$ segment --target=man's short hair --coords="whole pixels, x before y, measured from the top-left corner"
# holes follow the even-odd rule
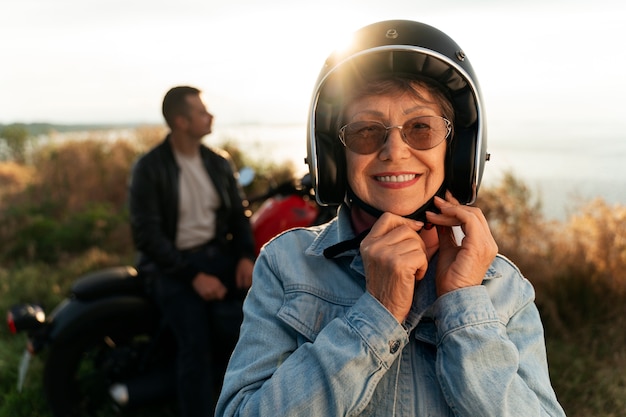
[[[185,98],[190,95],[198,95],[202,92],[195,87],[187,86],[178,86],[170,89],[166,94],[163,100],[162,109],[163,116],[168,126],[172,129],[175,116],[187,115],[188,111],[188,104]]]

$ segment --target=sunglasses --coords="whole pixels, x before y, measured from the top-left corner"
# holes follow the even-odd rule
[[[452,128],[451,122],[447,118],[436,116],[419,116],[409,120],[402,125],[392,126],[385,126],[382,122],[372,121],[360,121],[346,124],[339,131],[339,138],[345,147],[356,153],[364,155],[371,154],[381,149],[384,145],[391,129],[396,128],[400,129],[402,140],[412,148],[418,150],[427,150],[433,148],[441,143],[450,135]]]

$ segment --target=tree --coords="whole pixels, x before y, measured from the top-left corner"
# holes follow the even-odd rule
[[[4,126],[0,132],[0,160],[12,160],[19,163],[23,163],[26,159],[27,147],[31,139],[27,129],[23,124],[12,124],[10,125]]]

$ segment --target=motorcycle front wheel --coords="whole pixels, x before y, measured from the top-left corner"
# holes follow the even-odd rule
[[[172,360],[173,356],[172,347],[165,343],[155,343],[154,339],[159,330],[158,315],[154,310],[145,308],[130,314],[117,312],[86,320],[72,329],[70,336],[66,335],[60,340],[55,341],[49,350],[44,372],[44,387],[47,399],[55,417],[78,416],[114,416],[120,408],[110,397],[109,390],[112,384],[148,373]]]

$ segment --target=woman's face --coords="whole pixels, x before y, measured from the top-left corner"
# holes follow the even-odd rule
[[[426,150],[415,150],[403,141],[400,128],[389,129],[386,143],[377,151],[367,155],[358,154],[346,148],[346,155],[348,182],[355,194],[366,203],[382,211],[404,216],[411,214],[433,197],[444,181],[445,171],[444,163],[447,145],[445,139],[433,148]],[[376,121],[388,126],[398,126],[418,116],[442,116],[439,106],[435,104],[427,90],[421,88],[419,92],[424,100],[407,93],[400,93],[366,97],[356,100],[347,107],[346,123],[362,121]]]

